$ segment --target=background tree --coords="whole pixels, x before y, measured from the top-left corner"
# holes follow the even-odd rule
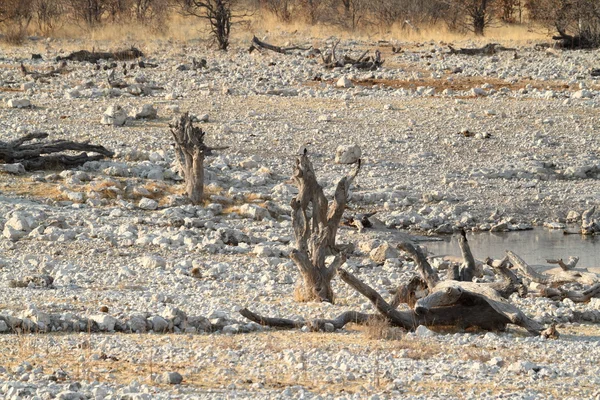
[[[528,0],[526,6],[534,20],[541,23],[551,30],[559,33],[555,38],[562,47],[571,48],[594,48],[600,46],[600,2],[596,0]]]
[[[233,18],[240,18],[247,15],[243,14],[233,15],[233,8],[238,5],[238,0],[177,0],[181,7],[183,14],[196,17],[207,20],[210,26],[211,31],[217,43],[219,49],[227,51],[229,44],[229,40],[232,23]]]
[[[0,0],[0,28],[4,36],[5,41],[14,44],[20,44],[25,38],[27,29],[33,17],[32,7],[33,5],[33,0]]]

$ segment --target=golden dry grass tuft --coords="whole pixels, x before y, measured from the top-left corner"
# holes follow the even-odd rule
[[[372,316],[367,322],[363,331],[364,335],[371,340],[398,340],[402,338],[402,330],[397,327],[392,327],[387,319],[376,316]]]

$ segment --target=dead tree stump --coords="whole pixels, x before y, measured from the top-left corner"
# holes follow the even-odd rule
[[[169,126],[176,143],[176,155],[179,161],[184,177],[186,192],[192,204],[197,205],[201,203],[203,195],[204,183],[204,158],[215,150],[225,149],[223,148],[209,148],[204,142],[204,138],[205,134],[201,128],[193,126],[192,120],[187,112],[174,119]]]
[[[298,195],[291,200],[292,216],[292,223],[297,247],[292,252],[290,256],[299,269],[301,277],[295,292],[295,298],[299,301],[327,301],[333,303],[334,297],[331,282],[337,270],[345,261],[345,256],[337,251],[335,244],[336,235],[347,201],[349,187],[360,170],[360,159],[355,168],[350,174],[339,181],[331,205],[329,205],[322,188],[318,183],[313,168],[306,151],[296,161],[295,169],[292,179],[299,191]],[[324,264],[326,257],[335,254],[335,258],[328,267]]]
[[[45,141],[49,136],[47,133],[40,132],[36,133],[31,133],[9,142],[4,142],[0,141],[0,164],[21,164],[27,171],[58,168],[71,168],[82,165],[89,161],[96,161],[106,157],[113,157],[114,153],[102,146],[64,140]],[[78,154],[73,154],[73,152],[82,152]]]

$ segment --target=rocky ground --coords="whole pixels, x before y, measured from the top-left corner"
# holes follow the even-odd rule
[[[90,162],[74,170],[3,174],[0,183],[0,288],[0,340],[0,393],[7,398],[277,398],[348,397],[363,398],[590,398],[598,395],[598,327],[572,321],[600,322],[600,301],[583,304],[528,298],[510,298],[526,313],[544,323],[559,322],[560,340],[544,341],[515,328],[507,333],[405,333],[384,329],[386,338],[373,334],[374,328],[349,327],[336,333],[274,332],[247,321],[237,313],[245,305],[265,315],[291,317],[333,317],[346,310],[372,311],[372,306],[343,283],[335,280],[336,304],[298,304],[291,298],[298,272],[288,257],[293,245],[289,203],[296,191],[289,181],[296,154],[306,146],[327,195],[351,166],[335,162],[337,147],[359,145],[363,164],[352,190],[350,214],[377,211],[377,228],[361,232],[343,226],[338,242],[357,244],[345,267],[388,297],[391,290],[414,274],[414,265],[397,253],[376,251],[382,245],[393,245],[414,235],[484,230],[520,230],[542,225],[559,228],[599,202],[600,169],[597,113],[600,87],[589,71],[598,64],[593,52],[555,52],[527,44],[490,56],[450,55],[444,43],[400,44],[404,51],[392,53],[390,43],[343,41],[337,47],[358,56],[365,49],[383,51],[384,68],[374,71],[323,68],[320,58],[307,58],[305,51],[287,55],[247,50],[247,43],[238,43],[225,55],[195,45],[158,41],[146,42],[144,62],[154,69],[118,65],[109,81],[110,71],[87,63],[69,62],[57,77],[34,76],[58,66],[54,58],[89,45],[82,41],[39,40],[0,52],[0,141],[10,141],[26,133],[44,131],[54,138],[99,143],[116,152],[114,159]],[[211,146],[230,146],[206,162],[206,187],[209,198],[204,206],[187,205],[175,164],[169,121],[186,110],[193,114]],[[336,42],[332,39],[312,41],[322,50]],[[195,68],[191,58],[206,60],[206,68]],[[113,50],[118,44],[104,43],[102,50]],[[31,60],[31,53],[40,53],[44,60]],[[29,74],[22,76],[19,66],[22,61]],[[352,159],[355,150],[340,156]]]

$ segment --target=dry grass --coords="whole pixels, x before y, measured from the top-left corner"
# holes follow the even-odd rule
[[[453,346],[434,340],[383,340],[366,338],[363,331],[351,331],[346,334],[316,333],[301,333],[297,331],[274,331],[241,335],[136,335],[132,334],[98,335],[83,334],[66,336],[54,334],[38,335],[0,335],[0,351],[3,355],[3,366],[11,369],[28,360],[34,367],[42,366],[48,375],[57,370],[68,372],[70,379],[96,380],[116,384],[128,384],[134,380],[143,383],[150,383],[150,376],[155,372],[178,371],[184,375],[184,384],[199,389],[222,390],[233,382],[239,390],[252,390],[252,383],[260,382],[267,390],[299,385],[327,394],[365,393],[365,387],[373,387],[368,391],[381,391],[394,377],[389,376],[385,361],[389,353],[404,350],[404,355],[391,361],[398,366],[407,363],[405,359],[438,361],[457,360],[487,362],[492,355],[502,357],[506,365],[522,359],[525,353],[529,361],[536,363],[557,362],[547,359],[543,353],[526,351],[529,345],[521,341],[510,347],[496,347],[492,342],[482,346]],[[323,368],[310,357],[312,348],[333,355],[343,350],[360,357],[369,356],[373,363],[371,373],[351,381],[331,381],[327,379],[340,374]],[[457,379],[446,389],[456,397],[468,390],[484,396],[486,391],[498,392],[519,389],[505,384],[497,388],[497,381],[475,382],[469,379]],[[166,344],[175,350],[174,354],[190,353],[210,347],[219,351],[213,363],[198,363],[184,357],[172,357],[160,351]],[[440,383],[426,376],[402,388],[405,394],[424,394]],[[560,397],[560,390],[541,379],[529,382],[530,388],[546,395]],[[230,360],[227,349],[235,352],[263,354],[256,365]],[[283,350],[291,350],[301,358],[302,368],[282,362],[280,355]],[[582,327],[570,328],[569,332],[595,336],[599,334],[598,326],[590,326],[579,332]],[[122,346],[99,346],[106,336],[109,344],[111,335],[126,343]],[[119,349],[133,347],[137,349],[135,356]],[[582,389],[592,389],[593,381],[588,385],[579,383]],[[578,377],[563,377],[563,383],[571,382]],[[264,344],[257,347],[246,347],[250,342]],[[278,372],[264,374],[266,369]],[[572,363],[578,367],[579,360]]]
[[[66,196],[61,192],[58,185],[54,183],[40,182],[33,182],[27,177],[18,178],[9,180],[0,180],[0,192],[29,198],[42,199],[65,200]]]
[[[378,317],[371,317],[366,324],[363,332],[366,337],[371,340],[398,340],[402,338],[402,330],[396,327],[392,327],[387,319],[382,318]]]

